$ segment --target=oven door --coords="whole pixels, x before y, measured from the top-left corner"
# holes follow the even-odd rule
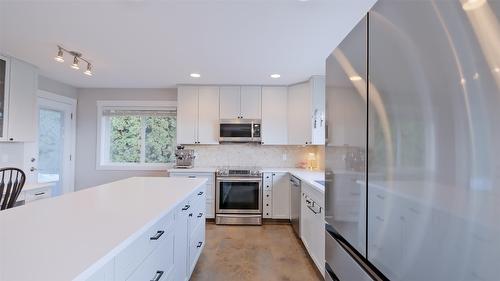
[[[233,214],[262,214],[262,178],[224,177],[222,178],[217,178],[216,197],[216,213]]]

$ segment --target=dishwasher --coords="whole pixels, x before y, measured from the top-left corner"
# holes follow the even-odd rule
[[[290,179],[290,187],[291,193],[290,198],[291,216],[290,216],[292,227],[294,231],[298,238],[300,238],[300,230],[301,196],[301,180],[293,176],[291,176]]]

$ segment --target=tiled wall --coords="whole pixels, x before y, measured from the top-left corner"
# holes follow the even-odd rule
[[[271,167],[297,167],[302,162],[307,161],[308,153],[316,153],[316,166],[323,167],[323,156],[317,155],[324,152],[323,147],[315,146],[268,146],[253,144],[225,144],[223,145],[207,145],[185,146],[186,149],[190,148],[195,150],[197,154],[195,161],[195,166],[202,167],[225,166],[248,166]]]

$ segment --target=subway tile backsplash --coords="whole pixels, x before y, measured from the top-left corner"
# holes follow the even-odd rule
[[[225,144],[223,145],[197,145],[185,146],[186,149],[194,149],[196,153],[195,166],[200,167],[233,166],[257,166],[265,168],[268,167],[283,167],[285,168],[298,167],[301,162],[307,162],[308,153],[316,153],[316,167],[322,168],[322,162],[323,156],[317,155],[325,151],[319,146],[267,146],[255,144]]]

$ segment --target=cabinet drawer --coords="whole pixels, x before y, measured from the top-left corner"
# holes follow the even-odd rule
[[[263,192],[263,201],[264,203],[268,202],[271,203],[272,201],[272,191],[269,191],[267,190]]]
[[[117,256],[115,260],[115,268],[116,280],[126,280],[134,270],[151,252],[157,248],[173,234],[173,212],[171,212],[151,227],[142,235],[138,238],[129,246],[120,253]]]
[[[268,190],[265,190],[263,193],[263,218],[272,218],[272,191]]]
[[[196,229],[196,230],[192,235],[190,240],[189,253],[189,272],[192,273],[192,270],[193,271],[197,261],[205,245],[205,227],[200,227]]]
[[[197,178],[205,178],[207,179],[206,188],[206,198],[209,199],[214,199],[215,197],[215,183],[214,179],[215,179],[214,173],[198,173],[176,172],[174,173],[170,173],[171,178],[172,177],[176,177]]]
[[[31,190],[23,192],[25,197],[24,200],[27,202],[38,200],[51,197],[51,187],[47,187],[45,188],[40,188],[35,190]]]
[[[173,275],[174,261],[174,232],[167,233],[167,235],[157,248],[137,267],[130,277],[126,279],[122,279],[118,278],[114,280],[128,280],[133,281],[154,280],[165,281],[171,279],[171,275]]]

